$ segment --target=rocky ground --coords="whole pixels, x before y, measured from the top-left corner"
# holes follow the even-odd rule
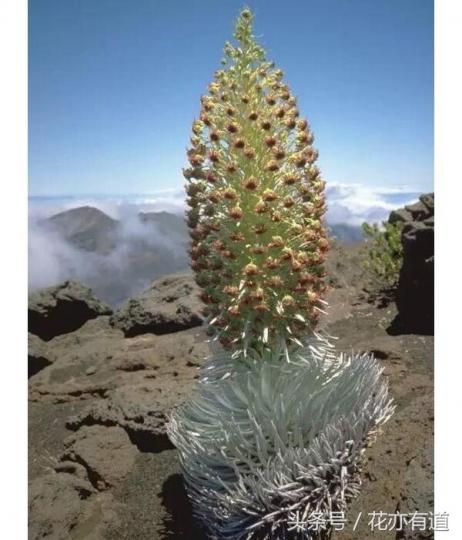
[[[36,325],[29,339],[29,522],[29,540],[130,540],[203,539],[203,534],[193,519],[183,486],[176,451],[165,436],[165,421],[169,411],[184,399],[195,383],[199,367],[208,351],[194,283],[186,273],[158,280],[148,291],[121,306],[115,313],[92,297],[90,291],[71,283],[40,292],[40,297],[32,296],[30,305]],[[433,510],[433,336],[398,333],[390,330],[397,313],[394,302],[372,301],[364,289],[366,282],[360,268],[361,246],[335,247],[329,261],[333,287],[329,300],[329,314],[323,321],[323,328],[336,337],[338,349],[373,351],[382,364],[397,406],[395,414],[376,443],[367,452],[363,474],[363,493],[352,505],[349,513],[350,521],[343,532],[333,534],[338,539],[411,538],[408,532],[370,532],[367,513],[375,511],[396,512]],[[73,294],[78,294],[79,320],[66,328],[49,322],[60,320]],[[356,530],[351,530],[360,511],[363,515]]]

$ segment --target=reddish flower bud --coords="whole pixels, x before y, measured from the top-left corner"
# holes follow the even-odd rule
[[[262,288],[261,287],[257,287],[250,295],[250,298],[255,301],[262,301],[264,298],[264,292]]]
[[[242,184],[245,188],[249,190],[253,190],[257,189],[260,185],[260,184],[259,180],[258,180],[252,176],[243,181]]]
[[[219,156],[218,152],[214,151],[211,151],[208,155],[209,159],[214,163],[217,163],[219,160]]]
[[[202,155],[198,154],[194,154],[190,156],[189,155],[189,160],[192,166],[199,166],[203,163],[204,159],[204,158]]]
[[[279,262],[271,257],[269,257],[265,262],[265,267],[269,269],[275,269],[279,267]]]
[[[258,235],[263,234],[267,231],[267,229],[264,223],[260,223],[260,224],[255,225],[253,229],[254,233]]]
[[[244,274],[248,276],[253,276],[258,274],[259,272],[258,268],[255,264],[251,263],[248,263],[244,268]]]
[[[293,297],[289,295],[285,295],[282,299],[281,302],[284,307],[291,307],[295,306],[295,301]]]
[[[282,237],[280,236],[273,236],[271,240],[268,244],[268,247],[271,248],[280,248],[284,246],[284,241]]]
[[[251,246],[250,250],[252,253],[257,254],[262,254],[266,252],[266,248],[264,246],[260,245],[256,245],[252,247]]]
[[[237,123],[233,122],[232,122],[226,126],[228,132],[232,133],[236,133],[239,131],[239,127]]]
[[[229,210],[229,215],[234,219],[241,219],[243,215],[243,211],[242,210],[239,206],[235,206]]]
[[[209,126],[211,125],[211,121],[209,116],[205,113],[202,113],[200,116],[200,118],[205,125]]]
[[[260,200],[261,201],[258,201],[254,207],[254,211],[259,214],[260,214],[264,213],[268,211],[268,207],[264,201]]]
[[[213,184],[217,182],[218,181],[218,177],[212,172],[207,172],[209,173],[206,173],[205,177],[207,181]]]
[[[297,167],[302,168],[306,165],[307,161],[304,155],[297,155],[294,160],[295,163]]]
[[[323,237],[318,240],[318,244],[319,248],[323,251],[327,250],[329,246],[329,241],[325,238]]]
[[[284,150],[280,147],[273,149],[274,156],[279,160],[283,159],[285,156],[286,155]]]
[[[223,197],[228,200],[236,200],[238,197],[238,195],[235,189],[231,188],[227,188],[223,190]]]
[[[303,273],[301,273],[299,277],[299,283],[303,285],[312,283],[314,282],[316,278],[312,274],[305,272]]]
[[[283,118],[285,114],[285,109],[283,107],[279,107],[276,112],[276,116],[279,118]]]
[[[218,203],[221,199],[221,194],[217,191],[211,191],[207,196],[208,200],[209,200],[213,203]]]
[[[279,167],[278,163],[274,160],[270,160],[267,164],[266,166],[266,170],[273,172],[277,171],[279,168]]]
[[[283,176],[282,180],[284,184],[289,186],[293,185],[299,181],[299,177],[295,174],[291,173],[288,173]]]
[[[286,208],[290,208],[295,205],[295,200],[290,196],[286,196],[283,200],[283,206]]]
[[[282,251],[281,259],[285,260],[289,260],[293,258],[294,254],[292,249],[287,247],[285,247]]]
[[[271,202],[277,200],[277,195],[274,191],[269,189],[265,189],[263,192],[262,197],[264,201]]]
[[[240,310],[238,306],[230,306],[227,311],[230,316],[235,317],[239,316],[240,312]]]
[[[234,233],[229,236],[229,237],[232,241],[239,242],[245,240],[245,236],[241,233]]]
[[[271,277],[267,279],[267,284],[272,287],[278,288],[282,286],[283,285],[283,281],[281,277],[277,275],[278,276],[271,276]]]
[[[255,305],[254,308],[257,312],[261,312],[261,313],[269,311],[269,308],[267,304],[263,302],[262,303]]]
[[[212,245],[213,245],[214,249],[220,251],[225,249],[225,247],[224,243],[220,240],[215,240]]]
[[[316,292],[312,291],[307,291],[306,295],[307,295],[308,300],[310,303],[314,303],[318,301],[319,297],[319,296]]]
[[[291,267],[293,272],[299,272],[302,268],[303,265],[297,260],[295,258],[292,262]]]
[[[238,287],[228,285],[223,288],[223,293],[224,293],[231,296],[237,296],[239,292],[239,291]]]

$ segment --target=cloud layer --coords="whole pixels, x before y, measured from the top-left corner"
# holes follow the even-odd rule
[[[377,222],[387,219],[390,212],[397,208],[415,201],[421,193],[411,192],[405,189],[376,189],[358,184],[352,184],[330,183],[327,188],[326,194],[328,206],[327,219],[328,223],[333,224],[345,223],[351,225],[360,225],[365,222]]]
[[[57,201],[57,205],[31,205],[29,214],[29,237],[28,248],[29,270],[28,279],[30,291],[53,285],[68,279],[76,279],[91,287],[98,296],[112,305],[118,305],[124,300],[136,294],[149,285],[152,280],[161,275],[186,269],[188,265],[185,241],[187,237],[179,231],[170,231],[168,235],[154,222],[150,221],[143,223],[139,218],[138,213],[157,209],[157,205],[115,204],[109,201],[80,199],[71,204],[67,201]],[[116,240],[114,249],[89,251],[83,250],[65,238],[45,219],[61,211],[82,206],[89,205],[98,208],[119,221],[115,235]]]
[[[67,279],[77,279],[92,287],[97,295],[114,305],[135,294],[147,286],[157,276],[183,269],[188,266],[184,231],[162,230],[153,222],[144,223],[139,220],[138,212],[154,212],[165,211],[182,217],[185,209],[185,196],[183,190],[173,190],[147,195],[131,195],[56,197],[31,197],[29,207],[29,286],[30,290],[52,285]],[[387,218],[391,210],[416,200],[419,194],[405,190],[387,189],[377,190],[357,184],[340,184],[330,183],[327,189],[328,214],[327,219],[329,225],[344,224],[359,226],[365,221],[376,222]],[[46,225],[46,219],[57,213],[82,206],[92,206],[119,221],[116,246],[113,250],[105,253],[84,251],[71,244],[56,231]]]

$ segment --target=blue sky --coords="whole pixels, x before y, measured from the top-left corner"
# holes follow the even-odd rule
[[[180,188],[191,123],[199,111],[199,99],[219,65],[225,40],[230,39],[235,18],[243,2],[233,0],[38,0],[29,2],[29,190],[31,195],[56,195],[82,193],[146,193]],[[312,124],[321,158],[319,163],[328,182],[361,184],[372,188],[432,191],[433,178],[433,0],[247,0],[255,15],[255,31],[271,58],[285,71],[285,78],[299,99],[299,108]]]

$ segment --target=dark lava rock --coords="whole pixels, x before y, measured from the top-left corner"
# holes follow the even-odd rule
[[[29,378],[48,366],[51,365],[52,361],[48,356],[46,350],[46,343],[37,336],[33,334],[29,333],[28,336],[28,376]]]
[[[412,214],[407,210],[403,208],[391,212],[391,213],[388,220],[391,224],[399,222],[405,222],[412,221]]]
[[[412,215],[412,219],[405,221],[402,232],[403,260],[396,297],[396,301],[399,312],[399,316],[395,323],[395,329],[400,331],[424,334],[432,334],[434,326],[434,194],[426,194],[421,197],[419,202],[413,205],[406,206],[406,210]]]
[[[129,300],[116,310],[111,318],[112,326],[122,330],[127,338],[146,333],[161,334],[171,333],[202,325],[203,320],[201,313],[204,304],[198,299],[199,290],[191,274],[182,274],[156,280],[150,287],[134,299]]]
[[[412,215],[412,219],[416,221],[421,221],[432,216],[433,212],[429,210],[426,205],[419,201],[419,202],[413,204],[405,206],[405,209]]]
[[[428,209],[431,213],[432,216],[434,213],[434,195],[435,194],[431,193],[429,194],[425,194],[420,196],[419,199]]]
[[[29,296],[28,315],[29,331],[47,342],[56,336],[74,331],[79,328],[87,321],[102,315],[110,315],[112,311],[109,306],[93,296],[89,288],[75,281],[67,281],[59,285],[39,290]]]

